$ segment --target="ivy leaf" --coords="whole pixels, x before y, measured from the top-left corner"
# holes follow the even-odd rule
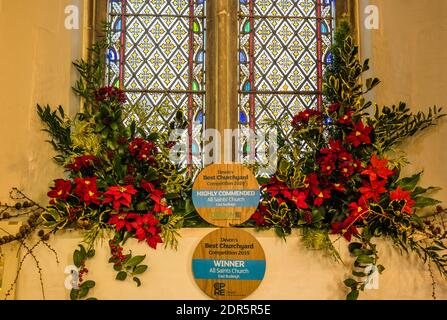
[[[73,261],[76,267],[79,268],[81,267],[81,263],[82,259],[81,252],[79,250],[75,250],[74,254],[73,255]]]
[[[348,287],[353,288],[357,286],[358,282],[353,279],[349,278],[351,279],[346,279],[344,282],[344,284]]]
[[[89,292],[90,289],[87,287],[83,287],[85,288],[81,288],[81,290],[80,290],[78,298],[81,299],[87,296]]]
[[[367,276],[364,272],[352,271],[352,274],[357,277],[365,277]]]
[[[357,257],[356,261],[361,264],[370,264],[374,262],[374,258],[366,255],[359,255],[361,256]]]
[[[145,259],[146,255],[141,255],[143,256],[136,256],[130,259],[127,263],[127,265],[132,267],[137,265],[139,264]]]
[[[136,267],[135,266],[133,273],[136,274],[141,274],[145,272],[147,270],[148,266],[146,265],[140,265]]]
[[[79,245],[80,249],[81,259],[85,259],[87,255],[87,253],[83,245]]]
[[[89,280],[85,282],[80,285],[81,288],[88,288],[90,289],[95,287],[95,282],[91,280]]]
[[[362,245],[361,243],[353,242],[354,243],[350,243],[348,246],[349,252],[352,253],[353,253],[355,249],[359,249],[363,246]]]
[[[359,291],[358,290],[354,290],[350,292],[347,296],[347,300],[357,300],[359,295]]]
[[[88,251],[87,254],[87,258],[93,258],[95,255],[95,251],[96,250],[92,249]]]
[[[116,277],[116,280],[123,281],[127,278],[127,273],[124,271],[122,271],[118,273]]]
[[[379,274],[383,274],[382,273],[385,269],[386,268],[382,265],[377,265],[377,267]]]
[[[133,281],[135,281],[137,285],[137,287],[139,287],[141,286],[141,282],[139,278],[135,277],[134,276]]]
[[[72,289],[70,292],[70,299],[73,301],[78,300],[78,298],[79,290],[77,289]]]

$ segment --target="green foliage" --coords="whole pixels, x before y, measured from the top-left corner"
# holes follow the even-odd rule
[[[380,108],[376,105],[374,116],[370,118],[375,128],[376,144],[379,150],[386,152],[392,150],[393,147],[400,144],[406,139],[413,136],[417,133],[426,129],[436,124],[436,121],[445,116],[446,114],[442,113],[442,108],[438,108],[435,106],[429,109],[427,113],[422,112],[412,113],[404,102],[400,102],[398,106],[393,105],[391,108],[386,106]]]
[[[131,251],[123,257],[121,253],[122,249],[121,245],[126,242],[127,238],[123,238],[119,233],[116,233],[114,239],[110,241],[111,251],[112,256],[109,260],[109,263],[114,263],[113,268],[117,273],[115,279],[119,281],[124,281],[127,279],[131,279],[135,282],[138,287],[142,284],[138,276],[144,273],[148,269],[147,265],[142,264],[146,257],[146,255],[138,255],[134,256]]]
[[[76,249],[73,254],[73,262],[80,272],[80,276],[79,281],[80,279],[81,284],[76,288],[71,289],[70,294],[70,300],[80,300],[86,298],[90,292],[90,290],[94,288],[96,284],[94,281],[90,280],[85,281],[81,281],[83,274],[87,273],[85,266],[86,266],[86,261],[93,258],[95,254],[95,249],[87,249],[82,245],[78,245],[79,249]],[[89,298],[85,300],[96,300],[96,298]]]
[[[333,57],[333,61],[332,65],[328,66],[325,76],[325,82],[323,86],[323,92],[325,99],[328,103],[339,103],[343,107],[353,107],[358,110],[363,110],[371,104],[365,104],[363,94],[367,93],[380,83],[379,79],[375,78],[366,79],[365,86],[361,84],[360,79],[361,75],[369,69],[369,60],[366,60],[362,65],[358,58],[358,49],[351,34],[352,30],[348,22],[344,19],[340,24],[335,33],[334,42],[330,50]]]
[[[334,246],[332,241],[329,237],[328,230],[316,228],[303,227],[303,233],[302,240],[307,249],[314,250],[320,250],[328,255],[341,262],[342,260],[339,253]]]
[[[81,59],[74,62],[73,64],[80,76],[80,80],[77,80],[73,89],[75,93],[84,99],[84,104],[83,111],[88,119],[95,111],[95,103],[94,99],[96,91],[104,86],[105,65],[105,50],[110,47],[110,40],[106,37],[100,39],[88,49],[88,59],[86,60]],[[110,26],[104,25],[104,34],[110,34]]]
[[[69,119],[67,119],[63,108],[60,105],[57,110],[53,111],[48,105],[44,108],[37,104],[37,111],[38,115],[42,121],[46,124],[47,128],[42,130],[51,135],[51,140],[47,140],[53,147],[55,151],[59,153],[58,155],[54,157],[55,161],[60,164],[64,164],[65,160],[65,157],[70,156],[74,150],[71,138],[71,123]]]

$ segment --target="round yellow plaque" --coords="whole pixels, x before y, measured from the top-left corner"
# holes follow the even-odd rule
[[[192,267],[195,280],[202,291],[212,298],[218,300],[234,300],[246,298],[255,291],[263,280],[266,268],[265,254],[259,242],[249,233],[241,229],[225,228],[213,231],[202,239],[195,251],[193,256]]]
[[[259,186],[255,177],[249,169],[240,164],[214,164],[205,168],[197,177],[193,187],[193,202],[196,209],[203,219],[212,224],[217,226],[224,227],[234,226],[246,222],[257,209],[260,199],[260,195]]]

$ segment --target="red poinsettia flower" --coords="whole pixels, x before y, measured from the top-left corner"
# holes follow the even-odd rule
[[[151,157],[151,153],[155,145],[152,141],[144,141],[141,146],[137,158],[138,160],[143,161],[149,160]]]
[[[318,176],[316,176],[318,175],[314,172],[307,176],[305,181],[308,186],[309,190],[314,194],[318,194],[320,193]]]
[[[348,125],[352,123],[352,118],[353,112],[351,111],[347,111],[341,118],[340,116],[339,123],[341,124]]]
[[[365,181],[363,183],[362,187],[358,188],[365,200],[372,199],[377,202],[380,201],[381,194],[388,192],[385,186],[387,182],[386,180],[374,180],[369,182]]]
[[[404,207],[402,208],[402,212],[405,212],[411,215],[413,211],[411,207],[415,205],[416,203],[411,197],[411,192],[402,190],[400,186],[398,186],[396,190],[391,192],[390,193],[390,197],[391,201],[404,201],[405,203]]]
[[[348,208],[351,215],[355,217],[364,216],[368,211],[369,213],[369,209],[366,203],[363,202],[365,201],[360,200],[359,203],[353,202],[349,204]]]
[[[339,112],[337,111],[340,109],[341,105],[338,103],[333,103],[335,104],[331,104],[328,108],[329,113]]]
[[[338,158],[340,161],[351,162],[353,161],[353,157],[351,153],[347,152],[343,152],[338,155]]]
[[[263,214],[262,215],[261,210],[257,210],[251,217],[252,221],[253,219],[255,223],[257,226],[264,226],[266,223],[266,221]]]
[[[92,167],[97,160],[98,162],[98,158],[92,155],[85,155],[81,156],[74,159],[74,162],[66,166],[69,169],[74,172],[79,172],[81,169],[88,168]]]
[[[347,161],[344,161],[340,162],[338,167],[341,174],[345,177],[350,177],[355,171],[355,169],[352,162]]]
[[[142,241],[146,239],[148,235],[156,235],[158,232],[158,228],[157,226],[159,222],[152,213],[148,213],[144,215],[140,215],[135,219],[137,220],[132,223],[132,227],[136,230],[136,236],[139,241]]]
[[[53,182],[55,182],[55,186],[47,193],[48,197],[52,198],[52,200],[54,204],[54,199],[66,200],[70,195],[72,188],[72,182],[68,180],[58,179]]]
[[[144,139],[140,138],[136,138],[132,141],[131,141],[128,147],[129,150],[132,156],[135,156],[145,141]]]
[[[146,240],[146,242],[151,248],[156,249],[158,243],[163,243],[162,239],[159,234],[155,234],[157,235],[152,235],[147,237]]]
[[[77,195],[80,199],[82,201],[87,205],[94,203],[100,205],[101,201],[99,200],[100,192],[98,192],[96,183],[97,179],[96,177],[88,177],[86,178],[75,178],[75,182],[76,186],[74,190],[75,195]]]
[[[152,213],[148,213],[142,216],[138,216],[135,222],[132,223],[132,227],[136,230],[135,234],[136,238],[140,241],[146,240],[149,246],[155,249],[158,243],[162,243],[162,240],[159,234],[161,230],[158,226],[159,220],[156,219]]]
[[[288,190],[288,188],[286,184],[280,181],[275,177],[274,177],[270,179],[269,183],[262,185],[263,190],[264,190],[269,193],[272,197],[276,197],[279,193],[281,196],[284,192]]]
[[[110,103],[114,103],[125,104],[127,100],[125,93],[120,89],[112,86],[107,86],[109,87],[105,87],[101,88],[95,92],[95,97],[96,101],[109,104]]]
[[[362,160],[356,159],[353,162],[353,166],[356,172],[360,173],[361,172],[362,172],[364,167],[361,161]]]
[[[109,220],[107,223],[111,225],[115,225],[116,229],[118,232],[122,230],[125,227],[128,232],[132,232],[132,224],[138,216],[137,214],[133,213],[126,213],[122,212],[118,214],[113,214],[111,215]]]
[[[284,192],[284,196],[295,204],[298,209],[307,209],[308,205],[305,201],[307,197],[307,192],[303,192],[296,189],[294,190],[288,190]]]
[[[324,157],[321,162],[320,165],[320,172],[324,175],[330,175],[333,171],[335,168],[335,160],[334,156],[330,155]]]
[[[388,161],[387,159],[380,159],[375,155],[373,155],[370,161],[370,163],[365,170],[363,170],[361,174],[366,175],[368,175],[371,181],[375,180],[379,177],[384,179],[388,179],[388,177],[394,173],[394,172],[387,167]]]
[[[331,195],[330,190],[326,189],[325,190],[321,190],[315,194],[314,205],[318,207],[319,207],[323,204],[324,200],[332,198],[331,197]]]
[[[163,191],[155,188],[154,184],[150,183],[143,179],[140,185],[149,195],[150,199],[152,199],[155,203],[153,211],[156,213],[163,213],[168,215],[172,215],[172,211],[168,206],[168,204]]]
[[[357,235],[358,231],[355,225],[354,226],[355,220],[354,216],[349,216],[347,219],[342,222],[338,222],[332,223],[331,228],[331,232],[335,234],[341,234],[346,240],[351,241],[352,237],[352,235]]]
[[[342,192],[346,191],[345,187],[340,183],[333,183],[332,186],[333,190],[339,191]]]
[[[373,128],[369,126],[365,126],[361,120],[359,123],[355,124],[353,130],[347,138],[346,137],[347,142],[351,143],[356,147],[360,146],[363,143],[367,145],[372,143],[371,142],[370,133],[371,133]]]
[[[295,127],[305,124],[308,124],[311,118],[314,117],[321,117],[321,112],[317,111],[319,110],[311,109],[307,109],[303,111],[294,116],[292,122],[292,126]]]
[[[330,154],[337,154],[341,153],[346,152],[345,148],[342,145],[342,141],[340,140],[330,140],[329,143],[329,148],[322,148],[320,151],[321,154],[329,155]]]
[[[119,211],[122,204],[127,207],[130,207],[132,199],[132,195],[134,195],[138,192],[130,184],[129,186],[114,186],[110,187],[108,191],[104,194],[105,196],[104,201],[103,199],[103,204],[107,204],[113,202],[113,206],[114,210]]]

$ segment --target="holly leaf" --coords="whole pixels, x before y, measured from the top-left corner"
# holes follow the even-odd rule
[[[123,281],[127,278],[127,273],[124,271],[122,271],[118,273],[116,277],[116,280]]]
[[[358,290],[354,290],[350,292],[347,296],[347,300],[357,300],[359,295],[359,291]]]

